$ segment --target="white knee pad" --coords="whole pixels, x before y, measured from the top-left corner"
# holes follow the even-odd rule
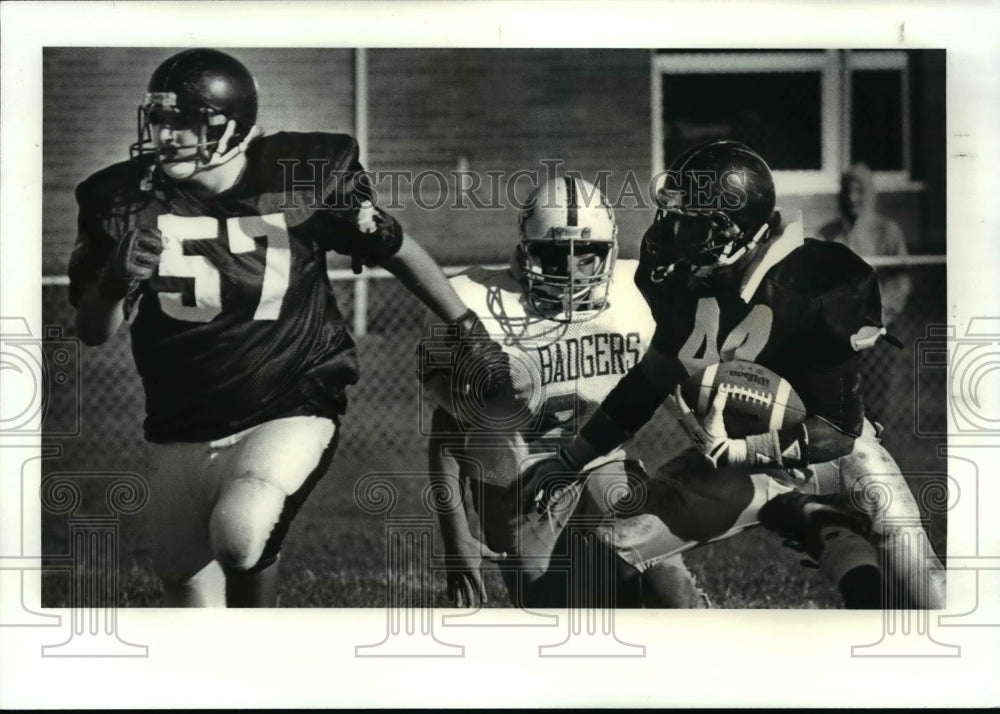
[[[244,477],[224,482],[221,487],[218,500],[211,516],[209,527],[212,552],[214,557],[227,572],[245,572],[258,567],[264,567],[277,558],[277,544],[268,547],[268,542],[281,517],[286,500],[286,494],[276,486],[262,479],[251,477]]]
[[[852,453],[839,459],[839,464],[843,488],[848,496],[851,507],[871,516],[875,533],[883,533],[885,519],[905,520],[919,526],[921,522],[920,510],[897,464],[889,452],[872,436],[864,435],[856,440]]]

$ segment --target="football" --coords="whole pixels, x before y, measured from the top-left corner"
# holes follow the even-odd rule
[[[800,424],[806,417],[805,405],[787,380],[765,367],[748,361],[734,360],[713,364],[692,375],[681,387],[681,393],[691,410],[699,416],[704,416],[708,411],[719,389],[728,389],[729,395],[723,417],[729,437],[740,438]]]

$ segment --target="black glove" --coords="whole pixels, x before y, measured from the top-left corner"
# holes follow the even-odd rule
[[[102,297],[110,302],[116,302],[123,299],[138,287],[140,281],[150,278],[159,262],[163,247],[161,234],[158,229],[151,227],[133,228],[116,245],[106,264],[99,281],[99,290]]]
[[[470,309],[454,322],[457,332],[456,338],[458,345],[456,367],[453,373],[453,384],[457,398],[471,405],[483,405],[489,402],[499,402],[500,409],[516,409],[518,405],[512,379],[510,358],[498,342],[491,338],[477,314]]]
[[[375,265],[396,254],[403,242],[403,228],[394,217],[375,207],[367,200],[362,203],[357,213],[350,218],[355,235],[352,251],[352,271],[356,274],[361,274],[364,265]]]

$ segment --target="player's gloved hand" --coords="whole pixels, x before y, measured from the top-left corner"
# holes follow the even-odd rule
[[[459,608],[477,607],[488,602],[487,592],[481,574],[481,568],[484,562],[506,559],[506,553],[498,553],[468,534],[445,541],[447,596]]]
[[[101,296],[110,302],[116,302],[123,299],[138,287],[139,282],[150,278],[159,262],[163,247],[161,232],[156,227],[136,227],[129,231],[117,244],[102,272],[98,285]]]
[[[581,472],[585,464],[580,462],[568,449],[562,448],[557,452],[528,462],[523,468],[521,480],[525,484],[523,494],[526,501],[523,505],[524,513],[544,514],[554,508],[567,488],[582,477]]]
[[[723,416],[729,391],[719,388],[707,413],[701,420],[694,414],[682,396],[679,384],[673,396],[681,412],[680,423],[689,436],[694,446],[708,461],[715,468],[726,465],[738,465],[747,462],[747,445],[745,439],[730,439],[725,426]]]
[[[361,274],[364,265],[374,265],[389,255],[394,254],[396,249],[386,249],[387,246],[399,246],[405,237],[402,227],[392,216],[376,208],[370,200],[363,200],[355,213],[348,211],[343,213],[343,218],[347,220],[356,233],[356,244],[352,252],[352,269],[355,274]]]
[[[473,310],[469,309],[453,323],[457,329],[458,353],[455,374],[458,381],[455,385],[459,398],[473,401],[482,404],[500,397],[511,399],[513,408],[514,395],[512,375],[509,355],[504,351],[499,343],[491,338],[481,320]]]

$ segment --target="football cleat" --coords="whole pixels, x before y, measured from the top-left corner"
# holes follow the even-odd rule
[[[823,551],[824,543],[819,532],[826,527],[841,527],[868,539],[872,528],[871,520],[867,515],[846,509],[834,504],[835,496],[815,496],[796,491],[790,491],[773,498],[760,508],[759,517],[761,525],[775,532],[818,562]]]
[[[618,249],[616,221],[612,209],[598,188],[585,180],[567,176],[548,181],[533,190],[520,217],[520,242],[514,255],[514,269],[524,288],[527,301],[534,311],[556,321],[567,322],[595,317],[608,306],[608,295]]]
[[[175,55],[160,64],[151,77],[143,103],[138,108],[137,141],[129,147],[131,158],[155,153],[158,164],[189,160],[186,150],[195,149],[202,162],[209,162],[229,122],[235,122],[235,130],[229,141],[229,146],[236,146],[245,139],[256,121],[258,105],[257,84],[250,72],[236,59],[225,53],[210,49],[190,49]],[[158,148],[153,140],[153,128],[164,124],[192,129],[199,138],[195,145],[180,145]],[[178,154],[186,158],[173,158]]]

